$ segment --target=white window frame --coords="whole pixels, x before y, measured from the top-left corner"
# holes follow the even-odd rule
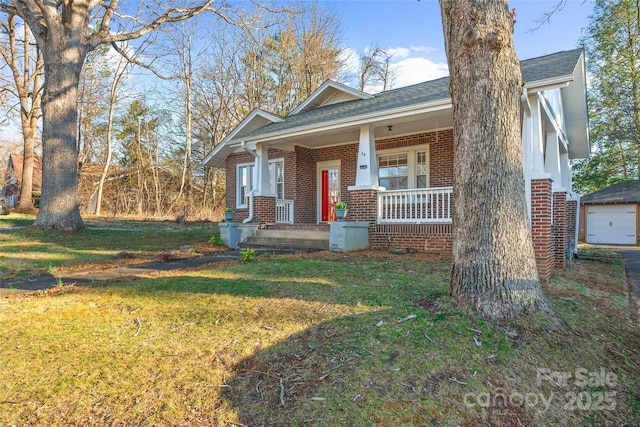
[[[407,172],[408,176],[407,183],[408,189],[417,189],[417,156],[418,152],[425,152],[426,160],[426,188],[429,188],[430,184],[430,144],[422,144],[420,145],[383,150],[378,150],[376,154],[377,156],[376,161],[378,165],[381,156],[402,153],[407,153]],[[380,176],[379,171],[377,176]]]
[[[255,185],[255,162],[249,163],[236,164],[236,208],[248,208],[248,203],[241,196],[241,187],[242,187],[240,178],[242,176],[240,172],[242,168],[249,167],[251,172],[249,179],[250,181],[247,185],[246,196],[251,192]]]
[[[285,181],[284,176],[285,172],[284,165],[284,158],[278,158],[274,159],[269,159],[269,174],[270,180],[269,184],[271,193],[276,195],[276,200],[284,200],[285,190]],[[273,178],[277,177],[276,176],[276,171],[275,166],[278,162],[282,164],[282,175],[283,179],[282,184],[282,198],[278,198],[277,183]],[[271,168],[273,164],[274,168]]]
[[[251,172],[250,181],[251,181],[248,186],[246,194],[248,195],[255,186],[255,181],[256,177],[255,172],[255,165],[254,161],[249,163],[241,163],[236,165],[236,208],[248,208],[248,203],[241,198],[241,180],[240,182],[241,173],[240,172],[241,168],[250,167]],[[284,175],[285,171],[284,164],[284,158],[278,158],[274,159],[269,159],[269,165],[270,191],[277,196],[277,190],[276,183],[271,180],[275,175],[275,171],[270,167],[278,163],[282,163],[283,171],[282,194],[284,199],[285,190]]]

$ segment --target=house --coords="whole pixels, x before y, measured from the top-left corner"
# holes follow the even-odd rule
[[[635,245],[638,240],[638,229],[640,197],[640,181],[615,184],[580,198],[579,240],[589,243],[600,244],[626,244]]]
[[[348,221],[368,223],[368,245],[373,248],[399,247],[448,254],[452,251],[451,213],[453,174],[453,134],[452,105],[448,90],[448,77],[371,95],[332,81],[326,82],[285,118],[259,109],[250,113],[202,162],[207,166],[227,169],[227,205],[235,209],[237,219],[263,227],[305,227],[332,222],[335,216],[333,207],[338,200],[348,203]],[[524,84],[522,98],[522,143],[527,199],[539,272],[543,280],[548,279],[554,267],[564,267],[568,240],[576,238],[577,197],[572,192],[570,160],[587,157],[590,153],[586,97],[585,53],[579,49],[521,61]]]
[[[19,203],[23,166],[23,155],[17,154],[10,154],[8,161],[2,188],[0,195],[8,200],[9,207],[16,207]],[[35,155],[34,160],[32,193],[37,205],[40,195],[42,179],[42,166],[41,157]]]

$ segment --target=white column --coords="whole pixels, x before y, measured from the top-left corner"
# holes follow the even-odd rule
[[[572,183],[571,174],[572,176],[571,168],[569,160],[569,156],[567,152],[565,152],[560,154],[560,160],[561,182],[561,186],[568,192],[572,192]]]
[[[558,135],[554,132],[550,132],[546,134],[545,171],[550,174],[553,181],[552,188],[553,192],[562,191],[563,187],[562,182],[562,177],[560,161],[560,144],[558,139]]]
[[[256,153],[255,162],[255,191],[254,195],[259,196],[276,196],[271,191],[268,164],[268,146],[264,143],[257,143],[255,153]]]
[[[367,190],[371,189],[376,190],[382,189],[379,185],[377,162],[377,158],[375,146],[374,127],[371,125],[362,125],[360,128],[360,134],[357,161],[356,180],[355,185],[348,187],[348,190]]]
[[[549,176],[545,174],[545,154],[544,149],[546,141],[543,133],[542,118],[542,110],[540,104],[539,98],[536,97],[535,101],[531,103],[531,117],[532,123],[531,158],[530,162],[531,166],[531,179],[538,179],[549,178]]]

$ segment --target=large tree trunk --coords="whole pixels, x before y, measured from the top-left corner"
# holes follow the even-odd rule
[[[471,308],[487,319],[499,319],[511,317],[519,313],[539,310],[552,314],[552,307],[542,292],[537,270],[526,206],[522,161],[520,116],[521,72],[513,43],[513,30],[514,20],[508,9],[507,0],[440,0],[449,68],[454,124],[454,185],[453,266],[449,293],[461,303]]]
[[[80,72],[87,52],[76,46],[72,46],[65,49],[57,49],[50,45],[43,48],[46,80],[44,85],[43,106],[43,163],[42,167],[43,181],[39,212],[34,223],[34,227],[48,229],[57,229],[67,231],[72,231],[85,227],[79,212],[77,188],[77,142],[78,88]]]
[[[33,192],[33,175],[35,155],[35,129],[23,121],[22,130],[23,128],[23,167],[21,180],[20,199],[16,211],[21,212],[30,212],[34,211],[33,200],[32,196]]]

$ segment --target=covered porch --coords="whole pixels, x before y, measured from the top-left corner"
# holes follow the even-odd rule
[[[439,188],[425,188],[409,190],[395,190],[389,191],[382,189],[376,190],[376,224],[409,223],[421,224],[426,223],[451,223],[452,193],[454,187],[441,187]],[[295,224],[295,201],[286,199],[276,199],[275,208],[275,224]],[[335,202],[329,209],[327,217],[332,219],[324,222],[335,221]]]

